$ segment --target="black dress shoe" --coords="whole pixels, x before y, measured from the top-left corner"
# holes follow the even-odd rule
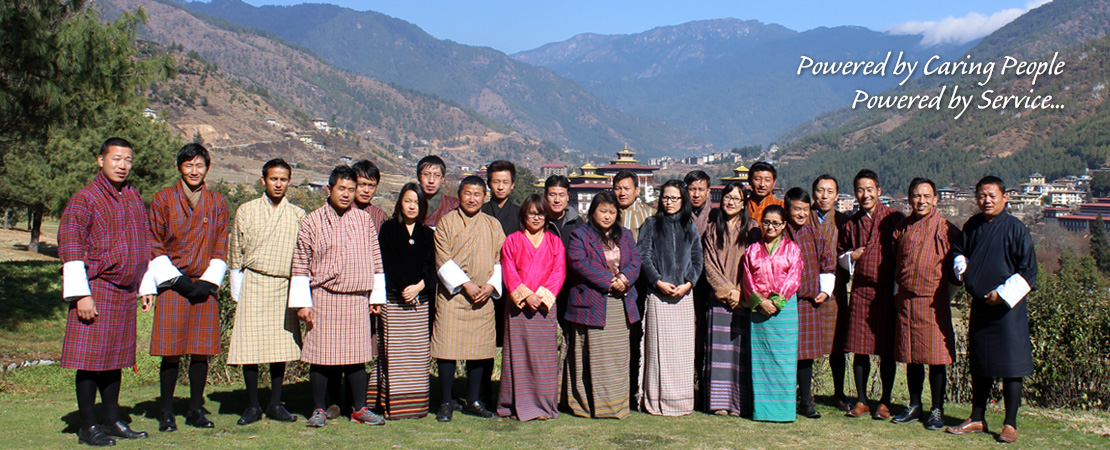
[[[911,405],[901,413],[894,417],[890,422],[897,424],[903,424],[920,420],[923,414],[923,409],[922,405],[918,404],[916,405]]]
[[[79,443],[94,446],[112,446],[116,444],[115,440],[110,437],[98,426],[94,425],[89,427],[83,427],[79,429],[77,434],[79,439]]]
[[[462,408],[462,412],[466,414],[482,418],[494,418],[498,415],[488,410],[483,402],[479,400],[472,403],[465,404]]]
[[[139,439],[148,437],[148,433],[144,432],[137,432],[131,429],[128,423],[122,421],[118,421],[113,424],[105,424],[100,426],[107,435],[124,439]]]
[[[940,430],[944,428],[943,412],[943,408],[933,408],[930,412],[929,416],[925,423],[925,428],[931,430],[935,431]]]
[[[191,426],[198,428],[214,428],[214,423],[207,419],[203,410],[204,409],[197,409],[186,413],[186,423]]]
[[[807,418],[813,419],[817,419],[821,417],[821,413],[816,410],[812,402],[799,401],[797,408],[797,414]]]
[[[247,425],[256,422],[260,420],[262,416],[262,411],[260,407],[256,407],[252,406],[247,408],[240,417],[237,422],[238,425]]]
[[[440,422],[450,422],[453,416],[453,412],[456,410],[450,402],[441,404],[436,414],[436,420]]]
[[[288,411],[283,405],[279,404],[268,407],[265,413],[267,417],[273,420],[281,422],[294,422],[297,420],[295,416]]]
[[[159,420],[159,432],[172,432],[177,430],[176,420],[174,414],[171,412],[164,412]]]

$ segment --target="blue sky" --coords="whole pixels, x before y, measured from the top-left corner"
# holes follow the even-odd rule
[[[993,31],[1029,9],[1045,3],[1049,0],[940,0],[911,2],[884,0],[758,0],[688,0],[684,2],[657,0],[564,0],[560,1],[498,0],[310,0],[309,3],[330,3],[358,10],[373,10],[414,23],[436,37],[470,45],[489,46],[508,53],[535,48],[546,43],[561,41],[580,33],[625,34],[640,32],[659,26],[674,25],[696,20],[731,17],[780,24],[795,30],[802,31],[822,26],[858,25],[873,29],[904,33],[925,33],[927,43],[976,39]],[[254,5],[289,5],[306,3],[306,0],[243,0]]]

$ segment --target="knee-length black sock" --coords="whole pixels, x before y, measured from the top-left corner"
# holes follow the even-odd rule
[[[270,399],[268,407],[272,407],[281,404],[281,401],[283,389],[284,376],[286,368],[286,362],[270,363],[271,387]]]
[[[173,413],[173,406],[175,387],[176,387],[179,368],[179,361],[168,361],[164,358],[161,363],[159,376],[160,380],[161,410],[165,413]]]
[[[344,367],[345,377],[351,397],[351,403],[354,411],[358,411],[365,407],[367,397],[366,392],[368,385],[368,374],[364,364],[357,364]]]
[[[481,388],[485,379],[492,370],[493,359],[484,359],[486,360],[467,361],[468,393],[467,391],[467,403],[472,404],[481,399]]]
[[[1005,418],[1004,425],[1010,425],[1016,428],[1016,421],[1018,410],[1021,405],[1023,382],[1022,378],[1005,378],[1003,381],[1003,395],[1005,403]]]
[[[845,390],[846,354],[840,353],[834,353],[829,356],[829,364],[833,379],[834,393],[837,399],[846,399]]]
[[[441,395],[441,403],[446,403],[453,400],[453,389],[457,363],[455,360],[442,360],[437,360],[437,364],[440,387]]]
[[[105,424],[114,424],[120,420],[119,405],[119,398],[121,379],[121,369],[99,372],[97,384],[101,397],[102,410]]]
[[[880,380],[882,384],[881,388],[882,392],[880,403],[889,406],[891,401],[894,382],[896,375],[897,363],[894,357],[880,357]]]
[[[260,406],[258,396],[259,368],[258,364],[248,364],[242,365],[242,369],[246,391],[248,402],[248,407],[259,408]]]
[[[96,372],[83,370],[77,370],[75,379],[75,383],[78,411],[80,418],[82,429],[96,425],[98,422],[95,409],[95,403],[97,392],[97,379]]]
[[[190,385],[190,402],[189,411],[197,410],[202,408],[204,401],[204,391],[206,386],[208,371],[208,362],[207,357],[201,358],[194,356],[190,358],[190,363],[188,369],[188,374]]]
[[[799,400],[807,404],[809,404],[812,400],[812,382],[813,360],[800,360],[798,363],[797,375],[798,393]]]
[[[924,383],[925,374],[924,365],[920,364],[907,364],[907,385],[910,398],[909,405],[921,405],[921,399]]]
[[[972,410],[970,419],[974,421],[983,421],[985,418],[985,413],[986,405],[989,399],[991,391],[993,387],[993,378],[988,376],[972,375]]]
[[[854,355],[853,366],[853,371],[857,394],[857,402],[867,404],[867,384],[870,373],[870,355]]]
[[[943,408],[945,401],[947,380],[946,365],[931,365],[929,372],[929,380],[931,392],[932,408]]]
[[[324,409],[326,406],[325,398],[328,392],[329,384],[331,373],[330,366],[325,366],[314,364],[310,365],[310,384],[312,392],[313,410]]]

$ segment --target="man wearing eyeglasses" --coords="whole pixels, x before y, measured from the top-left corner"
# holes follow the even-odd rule
[[[427,155],[419,161],[417,167],[417,179],[428,200],[428,214],[423,224],[435,230],[440,219],[450,212],[458,208],[460,203],[458,198],[447,194],[439,195],[445,179],[446,166],[443,160],[435,155]]]

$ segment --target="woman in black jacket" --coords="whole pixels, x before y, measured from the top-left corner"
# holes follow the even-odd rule
[[[428,362],[430,358],[429,321],[429,299],[434,296],[436,285],[434,235],[432,229],[422,224],[428,209],[427,199],[418,184],[409,182],[402,187],[391,219],[384,221],[378,236],[386,282],[387,303],[381,312],[383,325],[382,338],[383,343],[381,392],[384,400],[384,410],[386,419],[419,418],[427,416],[430,384],[428,372]]]
[[[642,260],[642,277],[648,288],[644,311],[644,331],[642,364],[640,370],[640,403],[642,411],[655,415],[679,416],[691,414],[694,406],[694,367],[695,317],[692,288],[702,274],[703,254],[699,232],[692,218],[689,198],[684,182],[673,179],[663,184],[657,213],[645,221],[639,232],[638,246]]]

